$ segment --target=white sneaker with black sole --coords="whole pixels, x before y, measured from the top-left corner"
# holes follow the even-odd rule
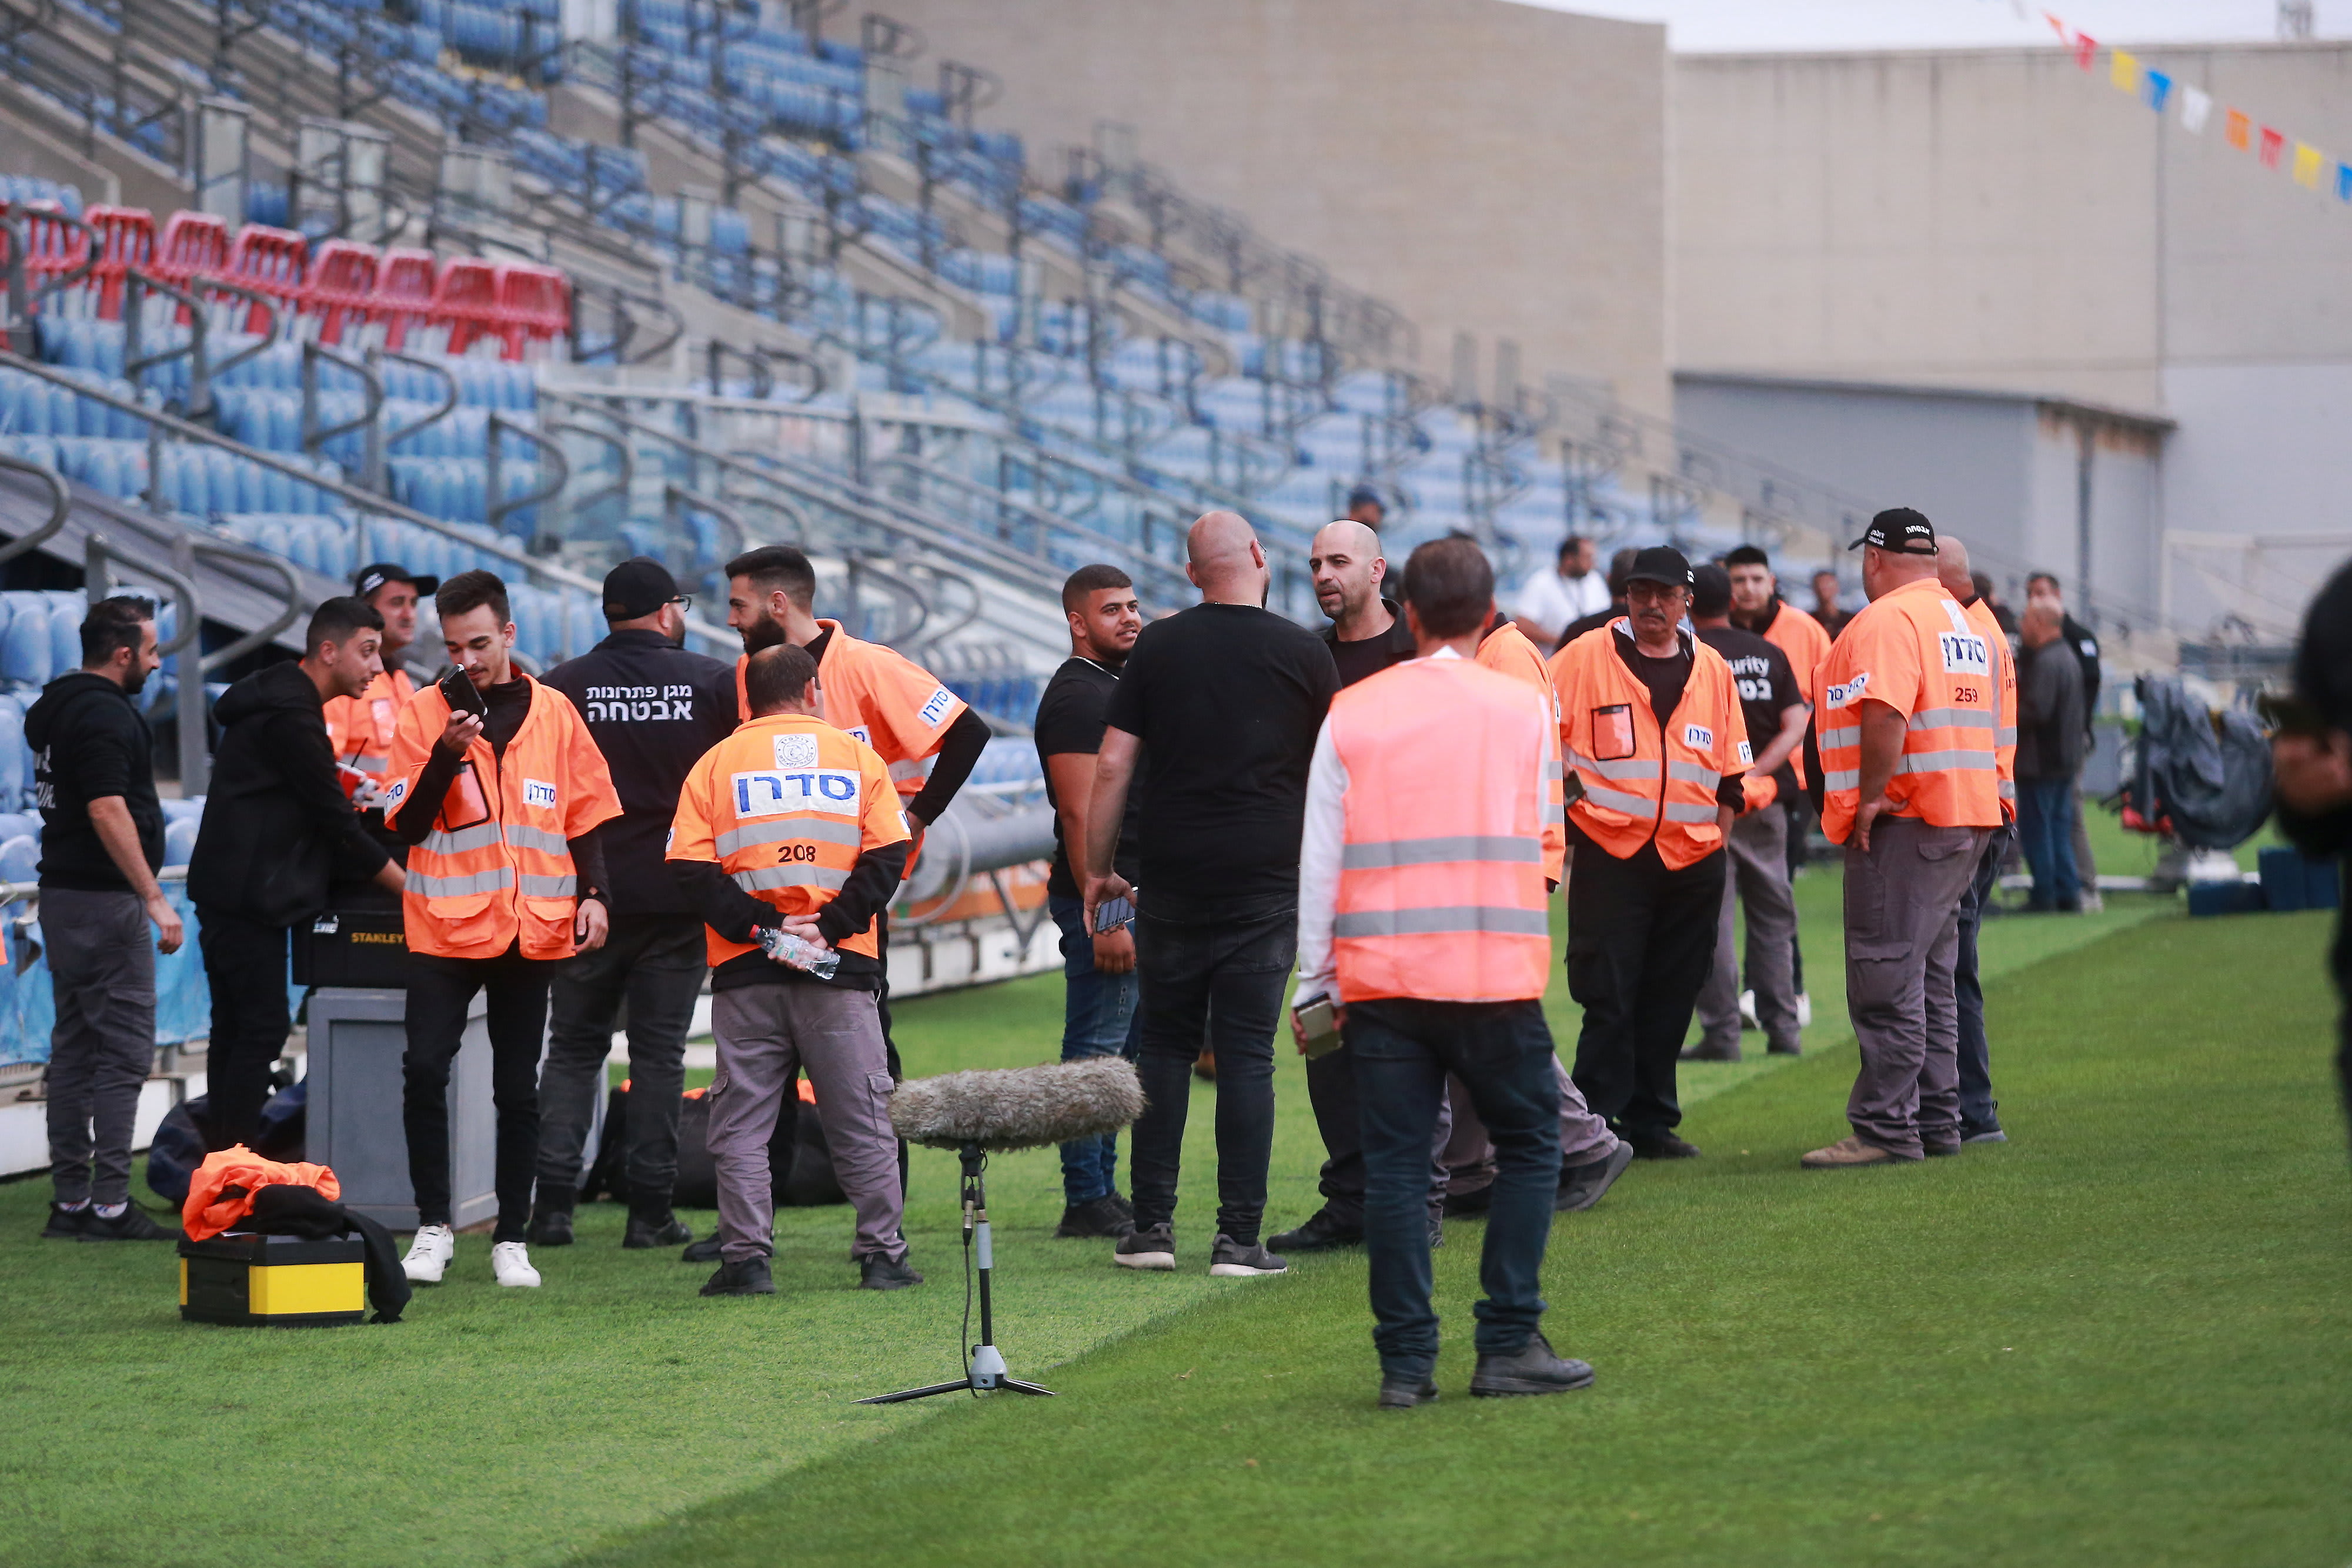
[[[1172,1271],[1176,1266],[1171,1227],[1162,1225],[1134,1230],[1118,1240],[1113,1260],[1118,1266],[1142,1270]]]
[[[509,1288],[537,1288],[542,1283],[541,1277],[529,1260],[527,1244],[519,1240],[497,1243],[492,1249],[492,1265],[497,1285]]]
[[[1284,1258],[1270,1251],[1260,1242],[1244,1246],[1221,1233],[1215,1237],[1209,1272],[1212,1277],[1239,1278],[1280,1275],[1286,1272],[1286,1262]]]
[[[410,1282],[416,1284],[439,1284],[454,1254],[454,1230],[446,1225],[421,1226],[414,1236],[411,1247],[403,1259],[404,1272]]]

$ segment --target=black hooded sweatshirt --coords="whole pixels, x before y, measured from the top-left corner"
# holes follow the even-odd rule
[[[331,880],[361,880],[374,875],[389,859],[341,791],[317,688],[297,662],[268,666],[233,684],[214,706],[224,731],[188,878],[188,894],[200,911],[223,911],[268,925],[291,926],[326,910]]]
[[[89,803],[115,795],[123,798],[151,872],[162,867],[165,828],[153,779],[151,733],[130,696],[111,679],[88,671],[72,671],[50,682],[25,717],[25,738],[36,755],[36,797],[44,820],[38,880],[44,888],[95,892],[130,892],[132,888],[111,859],[89,816]]]

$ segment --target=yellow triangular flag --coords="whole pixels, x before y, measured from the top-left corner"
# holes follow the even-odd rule
[[[2140,68],[2136,57],[2126,51],[2117,49],[2112,51],[2111,70],[2111,82],[2120,90],[2137,93],[2140,84]]]
[[[2305,142],[2297,141],[2294,167],[2294,178],[2299,183],[2315,189],[2318,187],[2322,172],[2326,160],[2320,151]]]

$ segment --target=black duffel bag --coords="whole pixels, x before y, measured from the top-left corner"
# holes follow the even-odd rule
[[[791,1104],[796,1114],[781,1116],[769,1147],[773,1200],[777,1207],[822,1207],[847,1201],[835,1173],[815,1106],[795,1096]],[[716,1208],[716,1170],[708,1147],[709,1111],[707,1095],[699,1090],[688,1092],[680,1108],[677,1172],[671,1198],[675,1206],[690,1208]],[[631,1090],[616,1086],[609,1092],[605,1121],[596,1159],[581,1185],[580,1202],[592,1201],[602,1193],[625,1203],[628,1197],[622,1153]]]

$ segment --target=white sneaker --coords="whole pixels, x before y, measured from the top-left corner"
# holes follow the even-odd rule
[[[530,1263],[526,1243],[518,1241],[496,1243],[492,1250],[492,1264],[497,1284],[502,1287],[518,1288],[537,1288],[542,1283],[541,1275]]]
[[[1812,1010],[1809,994],[1800,993],[1795,1001],[1796,1019],[1800,1028],[1810,1027],[1812,1021]]]
[[[1752,988],[1741,991],[1738,999],[1738,1009],[1744,1027],[1750,1029],[1761,1029],[1756,1009],[1755,994]]]
[[[446,1225],[421,1226],[415,1234],[411,1247],[403,1260],[404,1273],[413,1284],[438,1284],[454,1255],[454,1231]]]

